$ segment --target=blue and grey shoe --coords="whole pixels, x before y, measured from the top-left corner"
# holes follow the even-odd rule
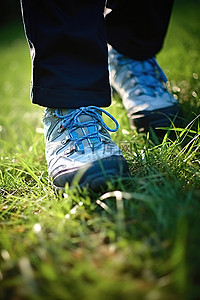
[[[109,45],[109,63],[110,81],[113,88],[121,97],[132,127],[140,132],[144,131],[148,131],[150,127],[154,129],[158,127],[169,127],[172,122],[177,126],[181,126],[181,110],[178,102],[168,90],[166,85],[167,79],[154,57],[143,61],[131,59],[118,52]]]
[[[108,131],[114,132],[118,130],[119,125],[115,118],[101,108],[94,106],[89,106],[71,110],[46,108],[44,118],[44,128],[46,147],[46,156],[48,167],[48,171],[50,176],[53,181],[53,185],[56,190],[64,190],[66,182],[71,186],[78,183],[80,187],[87,186],[93,190],[97,191],[102,186],[106,186],[106,182],[114,178],[121,176],[127,176],[129,173],[127,164],[119,148],[111,139]],[[103,122],[102,113],[104,113],[112,119],[116,126],[115,130],[110,128]]]

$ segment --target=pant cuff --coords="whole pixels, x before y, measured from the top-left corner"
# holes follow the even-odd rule
[[[104,92],[100,91],[96,91],[74,90],[63,90],[47,89],[33,86],[31,93],[32,102],[41,106],[55,108],[80,108],[78,107],[93,105],[101,107],[108,107],[111,103],[111,93],[110,89]]]

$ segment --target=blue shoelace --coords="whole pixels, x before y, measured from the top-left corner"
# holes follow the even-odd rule
[[[69,133],[70,139],[72,141],[74,141],[74,146],[77,152],[83,152],[84,148],[81,142],[83,139],[91,140],[92,148],[93,149],[100,148],[102,144],[102,142],[99,136],[99,132],[98,127],[100,125],[104,128],[111,132],[115,132],[119,129],[119,125],[116,119],[109,113],[103,109],[95,106],[89,106],[87,107],[81,107],[70,112],[66,115],[61,115],[60,116],[58,108],[55,112],[57,117],[61,119],[62,119],[60,126],[61,131],[67,128]],[[110,117],[115,124],[117,126],[113,129],[107,126],[103,120],[101,114],[98,113],[98,111],[103,113]],[[87,127],[91,132],[87,134],[80,137],[78,137],[77,133],[74,131],[80,128],[84,128],[82,127]],[[81,122],[77,119],[81,114],[90,116],[93,118],[91,121]]]
[[[137,81],[135,82],[135,86],[138,85],[142,87],[143,88],[139,89],[143,95],[144,94],[154,96],[154,91],[156,90],[161,96],[165,90],[164,86],[162,84],[158,84],[158,80],[164,82],[166,84],[167,80],[166,76],[154,57],[151,58],[144,61],[135,60],[124,56],[123,54],[118,53],[114,55],[116,55],[116,59],[119,65],[128,65],[128,70],[129,68],[130,73],[133,77],[137,77]],[[143,68],[143,65],[145,65],[145,68]]]

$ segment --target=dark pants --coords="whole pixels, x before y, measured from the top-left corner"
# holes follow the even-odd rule
[[[26,33],[30,47],[33,66],[32,89],[31,95],[33,103],[48,107],[67,108],[76,108],[89,105],[104,106],[110,106],[110,91],[107,60],[107,41],[118,51],[132,58],[142,60],[153,56],[161,49],[168,25],[173,3],[173,0],[142,0],[138,1],[124,0],[116,0],[108,1],[108,6],[112,6],[113,10],[106,18],[106,23],[103,16],[105,0],[21,0]]]

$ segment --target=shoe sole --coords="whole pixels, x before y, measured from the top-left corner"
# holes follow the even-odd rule
[[[69,170],[64,170],[56,175],[53,179],[53,187],[56,192],[64,191],[66,183],[68,183],[69,187],[73,187],[78,186],[82,188],[86,186],[90,189],[96,192],[100,191],[102,188],[106,188],[108,181],[122,177],[126,177],[130,176],[128,165],[125,159],[121,156],[112,155],[110,157],[102,159],[98,161],[94,161],[93,163],[88,164],[81,168],[79,168],[69,172]]]
[[[128,116],[130,121],[131,129],[135,129],[139,132],[147,132],[151,128],[158,133],[159,133],[159,129],[156,128],[161,127],[169,127],[173,124],[177,127],[181,127],[183,122],[182,121],[182,112],[179,106],[178,105],[174,105],[169,107],[157,110],[149,111],[141,111],[134,114],[129,113]]]

